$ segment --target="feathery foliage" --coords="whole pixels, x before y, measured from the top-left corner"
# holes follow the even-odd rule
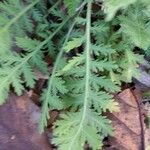
[[[35,73],[36,69],[49,77],[41,92],[41,102],[42,106],[41,113],[41,117],[39,123],[39,132],[43,132],[49,118],[49,110],[61,110],[60,115],[53,125],[53,136],[52,143],[58,147],[58,150],[83,150],[86,143],[91,149],[96,150],[102,147],[104,138],[109,135],[113,135],[113,131],[110,120],[102,114],[107,111],[111,112],[120,110],[112,95],[119,92],[122,82],[131,82],[133,76],[138,76],[138,64],[143,61],[143,56],[137,52],[150,55],[150,14],[150,4],[149,0],[96,0],[60,0],[55,2],[42,0],[29,1],[17,0],[5,0],[0,3],[0,67],[0,104],[4,103],[10,90],[13,90],[17,95],[21,95],[26,87],[33,88],[37,80]],[[47,54],[53,59],[53,63],[50,67],[44,59]]]

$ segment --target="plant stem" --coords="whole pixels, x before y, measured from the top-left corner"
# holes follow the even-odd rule
[[[82,116],[83,122],[86,116],[86,111],[88,107],[88,101],[90,90],[89,84],[90,76],[90,62],[91,58],[90,57],[91,41],[90,29],[91,27],[91,2],[89,2],[88,5],[87,18],[86,33],[86,76],[85,91],[84,105],[83,110],[83,118]]]
[[[71,143],[68,149],[68,150],[72,150],[73,145],[74,147],[74,142],[76,139],[80,134],[82,130],[83,126],[85,120],[88,107],[88,101],[90,90],[89,84],[90,76],[90,57],[91,41],[91,37],[90,33],[91,25],[91,1],[89,1],[87,7],[87,14],[86,21],[87,19],[86,28],[86,44],[85,48],[86,54],[86,74],[85,79],[86,77],[85,82],[85,92],[84,101],[83,110],[82,117],[80,122],[79,127],[76,133],[72,139]]]
[[[67,42],[73,29],[76,22],[74,21],[69,30],[66,36],[66,38],[62,47],[58,55],[57,56],[56,61],[55,61],[51,76],[50,77],[48,83],[48,89],[46,95],[46,97],[43,104],[42,108],[43,112],[42,110],[42,114],[40,122],[41,123],[45,122],[42,120],[44,119],[48,119],[44,117],[48,115],[46,115],[47,113],[47,109],[45,109],[49,107],[48,106],[49,94],[51,93],[51,89],[53,84],[53,82],[57,69],[59,62],[63,54],[64,49],[63,48],[64,46]],[[44,126],[46,125],[41,124],[40,123],[39,128],[40,133],[42,133],[44,130]]]
[[[49,97],[49,93],[51,93],[51,89],[53,84],[54,77],[58,75],[57,73],[56,73],[59,62],[63,54],[64,50],[65,49],[63,49],[66,44],[68,41],[71,33],[76,23],[76,19],[72,24],[71,27],[70,27],[65,39],[65,40],[61,49],[57,56],[56,61],[55,61],[53,69],[48,81],[48,91],[47,89],[46,97],[43,104],[42,109],[42,115],[40,119],[42,120],[40,120],[39,129],[40,133],[42,133],[44,129],[44,126],[46,126],[42,123],[46,122],[47,116],[48,118],[47,114],[48,102]],[[79,9],[79,11],[78,16],[81,12],[82,10],[82,6],[80,11]]]

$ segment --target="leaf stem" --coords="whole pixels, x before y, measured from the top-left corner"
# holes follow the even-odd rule
[[[74,142],[79,135],[83,127],[84,122],[85,120],[88,107],[88,101],[90,90],[89,84],[90,76],[90,57],[91,41],[91,36],[90,32],[91,26],[91,5],[92,5],[91,1],[89,1],[87,7],[87,16],[86,21],[87,19],[86,28],[86,43],[85,47],[86,55],[86,69],[85,84],[85,92],[84,101],[83,110],[82,117],[80,122],[79,127],[71,142],[70,147],[69,145],[68,150],[72,150],[73,145],[74,147]]]
[[[42,109],[42,111],[43,109],[41,118],[39,128],[39,130],[41,134],[44,130],[44,126],[46,126],[41,123],[44,123],[45,117],[47,113],[47,109],[46,109],[48,106],[49,94],[51,93],[51,89],[53,84],[53,80],[55,76],[59,62],[62,56],[64,49],[63,49],[65,44],[66,44],[68,40],[73,29],[76,22],[77,21],[74,21],[69,30],[66,36],[66,38],[62,47],[59,53],[58,54],[55,62],[54,65],[51,76],[50,77],[48,83],[48,89],[46,95],[46,97],[43,104]]]
[[[62,56],[64,51],[64,47],[68,41],[71,33],[76,23],[76,20],[75,20],[70,27],[68,33],[67,32],[66,37],[62,47],[60,51],[57,56],[56,60],[54,64],[54,66],[52,70],[52,72],[49,78],[48,83],[48,87],[45,100],[44,101],[42,108],[42,115],[40,119],[42,120],[40,120],[39,129],[40,133],[42,133],[44,129],[45,124],[43,123],[45,122],[47,118],[44,117],[47,116],[48,118],[47,114],[48,102],[49,98],[49,94],[50,94],[53,83],[54,77],[60,75],[56,73],[58,65]],[[80,14],[83,8],[81,6],[81,10],[80,8],[78,15]]]

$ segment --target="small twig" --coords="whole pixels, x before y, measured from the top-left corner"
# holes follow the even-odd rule
[[[80,6],[77,8],[76,7],[76,12],[77,12],[83,7],[85,7],[83,6],[87,3],[85,2],[86,1],[82,2]]]
[[[140,104],[138,99],[133,90],[131,90],[131,92],[136,102],[138,107],[139,117],[140,124],[141,128],[141,149],[139,150],[145,150],[145,143],[144,132],[144,128],[142,118],[142,114]]]

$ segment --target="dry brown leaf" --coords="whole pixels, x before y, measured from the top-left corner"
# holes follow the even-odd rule
[[[14,96],[16,95],[11,94],[8,99],[6,103],[2,106],[0,106],[0,150],[47,150],[51,150],[50,146],[49,145],[48,140],[45,134],[40,135],[37,130],[37,126],[40,114],[40,111],[38,107],[29,99],[27,95],[26,95],[19,97]]]
[[[137,101],[137,97],[135,100],[135,97],[130,89],[126,89],[117,96],[118,97],[120,97],[117,100],[119,104],[120,108],[120,112],[112,113],[114,114],[109,115],[109,117],[112,121],[112,122],[114,129],[114,134],[112,138],[110,140],[112,146],[108,149],[111,150],[113,149],[118,150],[144,150],[142,147],[142,141],[144,140],[142,137],[141,127],[139,113],[139,109]],[[144,127],[144,119],[141,113],[140,115],[142,118],[142,124]],[[136,93],[136,97],[138,96]]]
[[[145,129],[145,147],[147,148],[148,147],[150,146],[150,125],[148,120],[145,120],[145,123],[146,123],[146,127],[148,127]],[[145,117],[146,117],[146,119],[149,119],[147,117],[149,117],[150,114],[150,103],[145,103],[145,105],[144,105],[144,110],[145,110]],[[147,150],[147,149],[146,150]]]
[[[145,133],[145,144],[146,148],[150,146],[150,128],[146,128]]]

